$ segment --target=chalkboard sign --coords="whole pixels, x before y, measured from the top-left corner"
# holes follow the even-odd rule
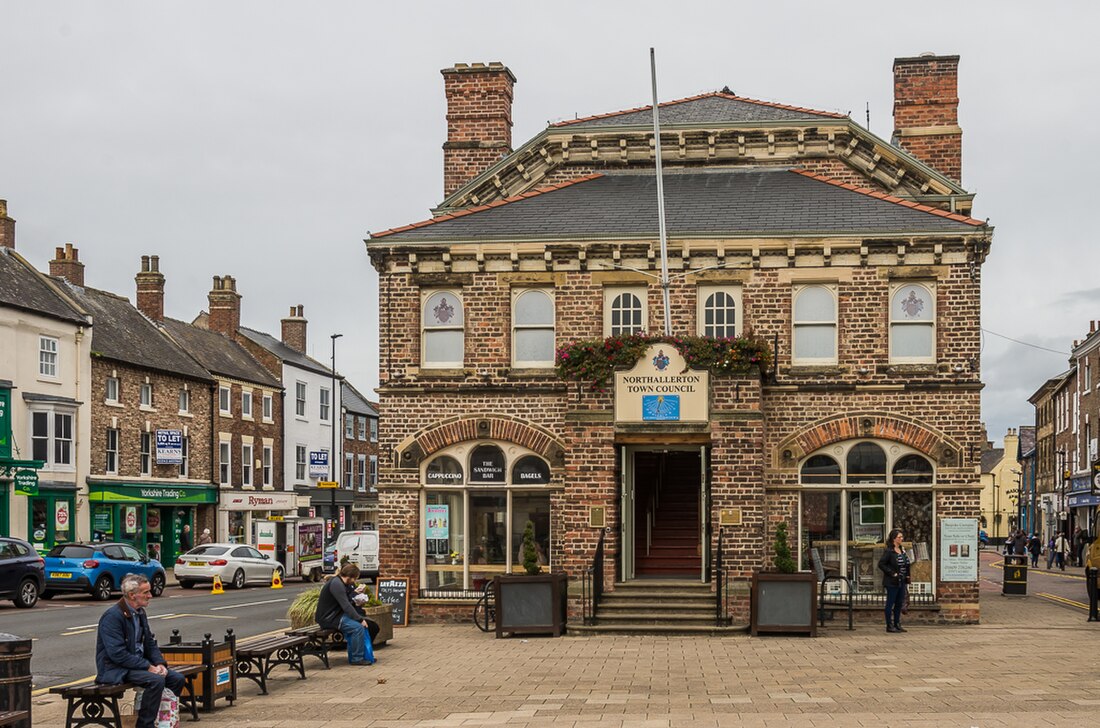
[[[377,583],[377,598],[384,603],[391,605],[393,622],[394,626],[407,626],[408,612],[408,578],[380,578]]]

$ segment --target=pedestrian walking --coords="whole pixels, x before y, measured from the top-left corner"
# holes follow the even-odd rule
[[[1079,566],[1084,566],[1084,553],[1086,545],[1088,542],[1087,538],[1088,534],[1082,530],[1080,526],[1075,528],[1071,543],[1071,547],[1073,552],[1074,565]]]
[[[203,545],[212,543],[213,541],[210,529],[206,527],[200,535],[197,540],[197,545]]]
[[[1055,559],[1060,569],[1065,572],[1066,561],[1069,551],[1069,544],[1064,533],[1060,532],[1054,540],[1054,549]]]
[[[1088,550],[1085,565],[1086,586],[1089,599],[1089,614],[1088,621],[1093,622],[1100,621],[1100,611],[1098,611],[1098,596],[1100,596],[1100,537],[1094,537]],[[1100,508],[1097,513],[1100,515]]]
[[[1047,551],[1047,562],[1046,567],[1049,571],[1051,569],[1055,557],[1054,546],[1055,542],[1055,538],[1052,536],[1048,541],[1046,549]]]
[[[908,585],[910,580],[908,556],[902,547],[902,543],[904,535],[901,529],[890,530],[887,539],[886,548],[878,563],[878,567],[883,573],[883,582],[887,595],[885,609],[886,631],[891,633],[906,632],[899,622],[907,596]]]
[[[1016,555],[1024,555],[1026,552],[1027,543],[1028,539],[1027,536],[1022,529],[1018,529],[1013,539],[1013,553]]]
[[[1037,568],[1038,561],[1042,548],[1041,541],[1037,533],[1033,533],[1030,538],[1028,544],[1028,551],[1031,557],[1031,568]]]
[[[181,553],[185,553],[191,550],[192,544],[190,529],[190,524],[184,524],[178,538],[180,550]]]

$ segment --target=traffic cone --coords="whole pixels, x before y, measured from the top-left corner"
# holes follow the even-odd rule
[[[283,589],[283,584],[278,570],[274,570],[272,576],[271,589]]]
[[[214,578],[211,594],[224,594],[223,584],[219,576],[215,575]]]

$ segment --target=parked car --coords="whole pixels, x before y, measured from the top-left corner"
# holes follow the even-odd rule
[[[336,571],[335,558],[335,542],[332,542],[325,546],[322,569],[323,573],[328,574],[334,573]]]
[[[30,608],[35,606],[44,588],[44,567],[42,557],[38,555],[28,542],[17,538],[0,537],[0,599],[11,599],[18,608]]]
[[[174,573],[181,587],[187,589],[193,588],[196,583],[212,583],[216,575],[226,585],[238,589],[243,588],[247,582],[270,584],[274,573],[278,573],[281,580],[284,575],[284,568],[282,564],[248,545],[225,543],[213,543],[198,546],[178,557],[175,564]]]
[[[351,562],[358,566],[364,578],[378,579],[379,573],[379,539],[377,531],[344,531],[338,535],[334,552],[334,566],[338,570],[346,557]]]
[[[122,577],[130,573],[142,575],[149,580],[153,596],[159,596],[163,591],[166,581],[166,573],[161,563],[140,552],[130,543],[107,542],[103,543],[65,543],[56,545],[45,557],[45,589],[41,598],[50,599],[58,593],[69,592],[87,592],[95,599],[103,602],[120,590]]]

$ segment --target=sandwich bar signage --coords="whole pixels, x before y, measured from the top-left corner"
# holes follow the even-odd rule
[[[631,370],[615,372],[615,420],[619,423],[683,423],[706,422],[709,418],[709,370],[687,370],[685,360],[674,347],[666,343],[651,345]]]

